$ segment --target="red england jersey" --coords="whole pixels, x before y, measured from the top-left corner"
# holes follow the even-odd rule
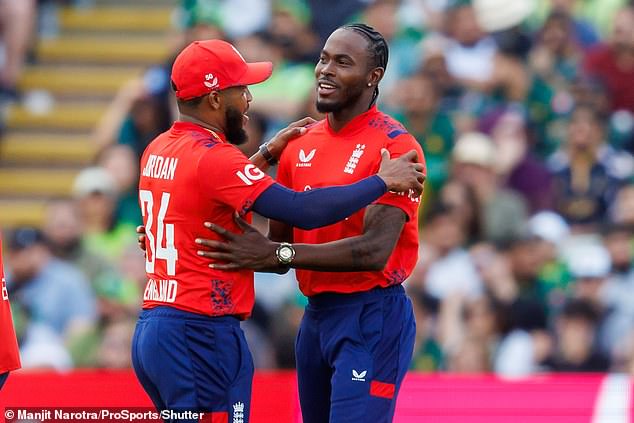
[[[0,305],[0,339],[3,339],[0,343],[0,374],[21,368],[18,346],[14,328],[12,318],[7,288],[3,271],[2,254],[2,243],[0,238],[0,286],[1,290]]]
[[[146,231],[146,270],[148,281],[144,293],[143,309],[166,305],[188,311],[212,316],[233,315],[245,318],[250,315],[254,302],[253,272],[249,270],[223,271],[208,268],[209,260],[198,256],[196,238],[218,239],[214,232],[205,229],[203,222],[210,221],[234,232],[241,232],[232,218],[237,210],[242,216],[247,213],[258,196],[275,182],[246,158],[237,148],[226,141],[223,136],[193,123],[176,122],[168,131],[158,136],[145,150],[140,165],[139,199]]]
[[[418,152],[420,161],[424,163],[423,153],[418,143],[398,122],[378,110],[376,106],[356,117],[338,132],[334,132],[325,119],[312,126],[305,135],[289,143],[281,157],[278,172],[278,182],[294,190],[301,191],[334,185],[350,184],[376,173],[380,167],[382,147],[388,149],[393,159],[414,149]],[[409,276],[417,261],[418,243],[418,221],[417,217],[420,198],[410,194],[387,193],[374,203],[398,207],[406,213],[408,220],[383,271],[345,272],[327,272],[300,270],[296,271],[301,291],[308,296],[324,292],[350,293],[364,291],[377,287],[385,287],[401,283]],[[364,209],[344,220],[329,226],[307,231],[294,228],[294,242],[300,243],[319,244],[356,236],[363,234]]]

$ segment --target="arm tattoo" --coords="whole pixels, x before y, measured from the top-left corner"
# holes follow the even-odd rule
[[[364,221],[364,235],[356,239],[354,243],[351,247],[352,261],[354,267],[363,269],[374,264],[378,257],[388,257],[390,256],[399,237],[406,221],[406,216],[404,212],[396,207],[380,205],[368,206]]]
[[[356,239],[351,247],[350,252],[352,256],[352,269],[366,268],[371,261],[371,246],[368,240],[362,237]]]
[[[319,271],[344,272],[378,271],[383,269],[389,258],[400,235],[406,220],[406,214],[400,208],[384,205],[371,205],[366,210],[363,234],[355,236],[321,244],[296,244],[297,255],[294,267],[299,268]]]

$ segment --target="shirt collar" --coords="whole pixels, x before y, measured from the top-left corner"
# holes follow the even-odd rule
[[[179,132],[183,132],[192,131],[201,133],[207,135],[211,135],[211,137],[220,142],[226,142],[226,139],[223,133],[212,130],[204,127],[192,122],[180,121],[175,121],[172,126],[172,131]]]
[[[327,118],[324,120],[326,121],[325,125],[328,132],[333,136],[344,136],[351,135],[363,129],[367,126],[367,122],[374,116],[379,113],[377,106],[373,105],[372,107],[365,112],[356,116],[345,125],[340,131],[336,132],[330,127],[329,122]]]

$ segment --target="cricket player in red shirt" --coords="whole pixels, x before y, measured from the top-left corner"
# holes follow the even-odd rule
[[[0,343],[0,390],[5,383],[10,371],[21,368],[18,345],[13,324],[8,294],[6,283],[3,271],[2,254],[2,241],[0,237],[0,288],[1,293],[0,302],[0,339],[3,339]]]
[[[304,423],[392,422],[398,390],[411,360],[415,335],[415,323],[411,303],[400,284],[411,274],[417,260],[418,242],[417,217],[420,195],[413,191],[407,194],[387,193],[365,209],[338,223],[314,230],[307,230],[271,221],[269,237],[275,242],[269,241],[243,221],[237,220],[245,234],[238,235],[215,224],[206,225],[225,238],[226,242],[203,240],[203,244],[213,249],[202,254],[219,262],[213,266],[223,269],[247,268],[261,270],[287,266],[296,268],[300,288],[309,301],[297,338],[296,354],[300,401]],[[387,149],[392,156],[399,156],[415,148],[422,163],[423,154],[416,140],[396,121],[378,110],[375,104],[379,83],[387,66],[388,46],[382,35],[364,24],[351,24],[336,30],[326,42],[315,70],[317,81],[317,108],[328,116],[290,144],[282,154],[278,171],[278,182],[293,189],[310,190],[329,185],[352,183],[373,174],[379,166],[381,149]]]
[[[146,270],[148,280],[144,293],[143,309],[136,328],[132,344],[133,366],[140,382],[159,410],[167,421],[198,421],[192,412],[208,413],[205,418],[215,423],[248,422],[253,362],[239,322],[250,315],[254,302],[253,272],[249,270],[232,271],[210,268],[205,258],[197,254],[196,240],[204,229],[203,222],[209,219],[237,231],[234,214],[245,216],[250,210],[307,230],[334,223],[351,215],[391,190],[422,190],[422,165],[411,162],[416,156],[415,150],[398,159],[390,160],[387,153],[383,153],[380,170],[352,184],[297,193],[278,184],[260,170],[275,161],[292,135],[302,132],[305,121],[297,122],[266,145],[250,161],[233,145],[246,141],[245,125],[251,96],[247,86],[264,81],[272,72],[272,63],[247,63],[232,45],[219,39],[193,42],[178,55],[172,68],[172,85],[177,98],[180,118],[168,131],[158,136],[145,150],[140,165],[139,198],[145,230]]]

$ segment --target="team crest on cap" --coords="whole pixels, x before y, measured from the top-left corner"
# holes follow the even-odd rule
[[[218,85],[218,79],[212,73],[208,73],[205,77],[204,85],[208,88],[212,89],[217,87]]]

